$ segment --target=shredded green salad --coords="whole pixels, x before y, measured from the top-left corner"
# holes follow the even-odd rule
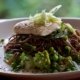
[[[56,23],[60,25],[60,28],[50,34],[46,36],[40,36],[36,37],[38,36],[33,35],[31,36],[30,34],[30,39],[34,40],[32,41],[34,42],[30,42],[30,40],[24,44],[22,42],[20,49],[22,51],[18,51],[14,53],[12,50],[13,47],[9,47],[9,50],[5,50],[6,54],[5,52],[5,56],[4,58],[6,63],[10,65],[11,66],[13,71],[18,71],[22,70],[24,73],[24,71],[29,72],[40,72],[47,73],[45,72],[50,73],[57,72],[72,71],[77,70],[77,69],[76,65],[80,63],[80,49],[79,47],[79,51],[76,44],[79,43],[80,37],[79,35],[77,35],[76,29],[73,28],[70,24],[66,23],[64,23],[64,22],[60,20],[62,19],[55,17],[53,14],[62,6],[60,5],[58,6],[57,6],[51,10],[52,11],[47,12],[44,10],[40,13],[39,13],[32,17],[30,17],[30,20],[33,20],[35,25],[43,26],[47,23]],[[20,41],[25,39],[25,35],[20,35],[20,38],[18,35],[18,41],[20,40]],[[42,43],[38,46],[37,47],[38,38],[40,39],[38,40],[44,42],[44,44]],[[11,45],[9,44],[13,45],[14,44],[9,43],[5,46]],[[16,45],[18,42],[15,42]],[[75,41],[78,40],[77,42]],[[18,49],[17,46],[16,48]],[[15,40],[17,41],[17,39]],[[13,39],[12,41],[14,41]],[[5,49],[7,49],[6,47]]]
[[[62,22],[60,18],[58,18],[53,15],[61,6],[60,4],[59,6],[57,6],[48,12],[47,13],[44,9],[41,13],[38,13],[32,17],[30,15],[30,19],[33,20],[35,25],[36,25],[37,23],[38,27],[42,25],[43,26],[47,23],[53,22],[51,23],[61,23]]]

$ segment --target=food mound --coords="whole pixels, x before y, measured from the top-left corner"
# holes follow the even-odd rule
[[[44,9],[41,13],[35,14],[36,15],[30,17],[28,20],[20,22],[14,25],[14,32],[16,33],[9,38],[9,42],[4,46],[5,53],[5,57],[4,58],[6,63],[10,65],[11,66],[13,71],[20,71],[20,70],[24,72],[32,72],[37,73],[35,72],[48,73],[59,72],[70,71],[79,70],[77,69],[79,62],[80,64],[80,31],[78,29],[74,29],[69,23],[64,23],[61,19],[56,17],[53,14],[62,6],[60,5],[52,9],[51,11],[47,12]]]

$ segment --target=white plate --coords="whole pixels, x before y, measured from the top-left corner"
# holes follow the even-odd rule
[[[30,73],[19,73],[10,71],[10,67],[4,62],[4,48],[0,46],[0,75],[14,77],[18,79],[22,79],[21,78],[33,80],[33,79],[36,80],[42,80],[40,79],[45,80],[43,79],[49,80],[53,79],[57,80],[62,79],[62,80],[76,78],[80,76],[80,71],[69,72],[65,72],[53,73],[39,73],[41,74],[37,73],[38,74]],[[14,35],[13,29],[13,25],[20,21],[22,21],[26,19],[27,18],[22,18],[18,19],[11,19],[4,21],[0,22],[0,38],[5,38],[5,39],[9,38],[13,33]],[[80,24],[80,19],[73,19],[65,18],[67,19],[63,18],[64,21],[67,22],[71,23],[73,26],[76,26],[76,28],[79,28]]]

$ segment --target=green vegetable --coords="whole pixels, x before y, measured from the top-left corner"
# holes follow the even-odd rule
[[[22,67],[24,65],[26,60],[29,60],[29,56],[28,58],[27,55],[23,52],[20,56],[20,61],[21,59],[20,64]]]
[[[67,40],[69,35],[68,30],[64,28],[64,30],[62,30],[62,26],[60,29],[58,29],[51,34],[47,36],[48,38],[49,40],[49,38],[52,39],[56,39],[61,38],[65,40]]]
[[[45,25],[46,15],[45,11],[42,11],[42,13],[36,14],[33,18],[34,24],[39,26],[44,25]]]
[[[74,66],[71,56],[70,58],[70,56],[66,57],[64,57],[59,54],[58,58],[59,58],[57,62],[53,61],[52,63],[51,61],[51,69],[53,73],[55,70],[56,70],[60,72],[66,71],[70,70],[68,71],[76,70],[75,64]]]
[[[11,65],[14,71],[17,71],[24,68],[26,61],[29,60],[29,56],[28,56],[23,52],[18,58],[14,60],[14,61]]]
[[[53,60],[56,61],[58,61],[58,55],[56,54],[53,55]]]
[[[21,66],[19,65],[20,61],[18,57],[15,61],[14,59],[14,61],[11,65],[13,71],[17,71],[21,69]]]
[[[59,57],[59,61],[61,61],[65,58],[59,54],[58,59]]]
[[[49,11],[49,13],[53,13],[53,14],[59,10],[62,6],[63,5],[59,5],[55,7]]]
[[[76,68],[74,64],[71,56],[67,56],[69,57],[65,57],[64,59],[66,67],[66,69],[70,69],[72,72],[72,70],[76,70]]]
[[[75,33],[75,30],[70,24],[66,23],[65,25],[68,30],[72,33]]]
[[[37,26],[38,27],[43,26],[47,23],[52,22],[61,23],[61,19],[54,16],[52,15],[62,6],[60,5],[59,5],[54,8],[49,12],[47,12],[44,10],[40,13],[37,14],[30,18],[33,22],[34,20],[35,28]]]
[[[58,71],[59,65],[57,62],[53,62],[51,66],[51,71],[53,72]]]
[[[58,54],[54,49],[53,47],[50,47],[49,51],[50,55],[50,59],[53,61],[58,61]]]
[[[34,59],[34,63],[35,67],[42,69],[40,70],[47,69],[48,69],[51,63],[50,61],[49,54],[46,50],[45,51],[36,53]]]
[[[79,65],[80,63],[80,52],[75,55],[72,55],[73,60],[77,62]]]
[[[56,50],[52,47],[49,48],[49,53],[52,54],[57,54]]]
[[[9,60],[12,56],[13,58],[13,54],[11,52],[7,52],[4,56],[4,59],[7,60]]]
[[[65,53],[68,55],[70,55],[71,51],[71,47],[67,46],[65,48]]]
[[[11,64],[14,60],[14,55],[12,54],[5,54],[5,55],[4,59],[5,57],[4,61],[8,64],[11,65]]]
[[[13,55],[11,51],[9,51],[5,54],[4,55],[4,61],[8,64],[10,65],[14,60],[14,53]]]
[[[67,23],[62,23],[61,25],[61,29],[62,31],[67,30],[67,34],[75,33],[75,29],[69,24]]]
[[[72,61],[72,57],[71,56],[67,56],[69,57],[65,57],[70,61]]]

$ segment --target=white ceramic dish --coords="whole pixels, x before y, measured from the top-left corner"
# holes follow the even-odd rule
[[[41,74],[37,73],[38,74],[30,73],[20,73],[16,72],[18,73],[10,71],[10,67],[6,64],[5,65],[4,58],[4,51],[3,47],[0,46],[0,75],[6,76],[13,77],[17,79],[21,79],[20,80],[23,78],[25,80],[25,79],[34,80],[42,80],[40,79],[45,80],[43,79],[48,80],[53,80],[51,79],[60,80],[61,79],[62,80],[76,78],[80,76],[80,71],[69,72],[65,72],[53,73],[39,73]],[[19,19],[11,19],[0,22],[0,38],[5,38],[6,39],[10,37],[14,32],[13,31],[13,25],[20,21],[26,20],[26,18],[21,18]],[[64,23],[65,22],[68,22],[72,24],[74,27],[75,25],[77,29],[78,28],[80,27],[80,19],[75,19],[67,18],[63,18]]]

